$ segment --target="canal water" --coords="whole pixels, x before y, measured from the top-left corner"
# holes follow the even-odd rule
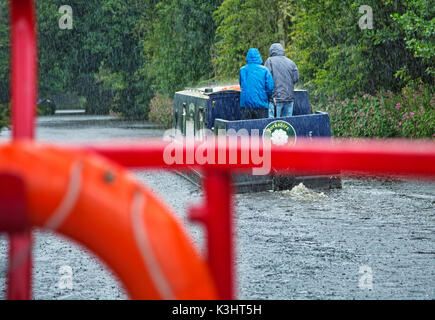
[[[307,189],[302,185],[287,191],[235,195],[235,209],[237,297],[241,299],[435,299],[435,184],[430,182],[345,178],[342,189],[321,192]],[[34,256],[34,299],[126,299],[123,288],[110,271],[85,249],[65,239],[51,233],[35,231]],[[62,144],[123,139],[135,140],[147,137],[162,137],[163,130],[150,123],[121,121],[113,117],[62,114],[38,119],[37,140]],[[160,172],[134,171],[138,180],[148,185],[173,208],[200,250],[204,247],[202,230],[187,221],[186,211],[189,206],[201,201],[201,192],[189,182],[172,173]],[[4,298],[7,245],[6,238],[3,234],[0,238],[0,298]],[[9,130],[5,129],[0,134],[0,142],[8,141],[10,134]]]

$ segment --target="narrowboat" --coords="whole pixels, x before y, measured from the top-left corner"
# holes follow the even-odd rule
[[[260,135],[270,134],[280,139],[280,135],[284,135],[287,142],[289,138],[297,144],[297,138],[331,137],[331,130],[330,119],[327,113],[319,111],[313,112],[306,90],[295,90],[295,101],[292,117],[277,118],[243,119],[240,107],[240,86],[231,86],[229,87],[216,87],[188,89],[174,93],[173,128],[181,131],[183,135],[193,137],[205,129],[209,129],[215,133],[233,130],[237,132],[244,129],[251,133],[256,128]],[[285,190],[290,189],[302,182],[305,186],[315,189],[324,189],[341,188],[341,180],[338,175],[294,176],[281,176],[273,174],[263,176],[255,175],[238,174],[233,177],[234,185],[237,193],[256,192],[271,190]],[[200,183],[202,176],[200,171],[193,170],[189,173],[178,173],[196,185]]]

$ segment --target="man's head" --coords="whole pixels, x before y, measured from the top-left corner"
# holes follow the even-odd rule
[[[275,43],[271,45],[270,50],[270,55],[271,57],[276,56],[285,56],[285,51],[284,49],[280,43]]]

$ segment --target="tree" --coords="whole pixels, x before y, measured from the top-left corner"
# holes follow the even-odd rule
[[[215,22],[218,26],[216,33],[216,40],[214,48],[215,53],[213,61],[217,77],[221,79],[232,79],[237,78],[239,69],[246,63],[246,55],[249,48],[254,47],[258,48],[263,58],[268,56],[270,45],[275,42],[285,41],[283,26],[284,7],[282,5],[282,1],[276,0],[267,1],[259,0],[224,0],[222,4],[216,11],[214,15]],[[287,15],[284,19],[288,19]]]
[[[139,69],[143,63],[143,57],[141,53],[141,39],[136,27],[144,15],[144,4],[150,2],[145,0],[117,0],[97,1],[75,0],[70,5],[73,11],[73,26],[71,30],[58,28],[58,22],[62,15],[57,9],[64,3],[60,0],[37,2],[39,28],[40,80],[40,90],[42,95],[51,95],[57,92],[71,92],[87,97],[87,111],[93,113],[107,113],[112,110],[128,117],[138,117],[142,118],[146,116],[147,105],[151,95],[147,81],[141,76]]]
[[[302,75],[302,80],[319,95],[331,95],[350,96],[361,91],[372,93],[378,90],[389,89],[398,90],[406,84],[406,80],[396,77],[397,71],[403,68],[409,71],[409,79],[421,78],[428,83],[432,80],[424,73],[426,66],[422,59],[416,58],[406,45],[404,29],[390,17],[395,13],[399,15],[405,14],[409,8],[405,5],[409,1],[373,0],[342,1],[322,0],[301,0],[295,2],[297,9],[297,17],[291,36],[291,44],[288,48],[299,67]],[[369,5],[373,11],[373,29],[360,29],[358,22],[361,16],[358,9],[364,5]]]
[[[215,27],[212,16],[221,1],[217,0],[196,1],[190,0],[167,0],[156,4],[152,24],[152,29],[147,34],[145,49],[148,63],[144,67],[145,72],[152,81],[153,89],[168,96],[172,96],[174,92],[185,87],[211,78],[213,69],[210,50],[214,41]]]
[[[404,14],[400,15],[397,13],[393,14],[393,19],[398,22],[404,31],[407,48],[413,52],[415,58],[420,58],[427,66],[425,72],[429,75],[435,75],[435,11],[435,7],[432,1],[423,0],[405,1],[406,11]],[[399,74],[402,74],[408,70],[401,69]]]
[[[8,4],[5,0],[0,3],[0,104],[6,104],[9,100],[9,29],[8,8]]]

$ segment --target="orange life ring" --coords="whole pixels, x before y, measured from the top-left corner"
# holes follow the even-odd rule
[[[182,228],[165,205],[149,190],[135,182],[126,169],[111,163],[99,156],[79,151],[66,151],[53,147],[21,142],[0,146],[0,171],[18,174],[25,182],[26,188],[29,226],[48,228],[73,239],[90,249],[106,263],[122,281],[131,298],[136,299],[217,299],[216,290],[206,264],[197,252]]]

